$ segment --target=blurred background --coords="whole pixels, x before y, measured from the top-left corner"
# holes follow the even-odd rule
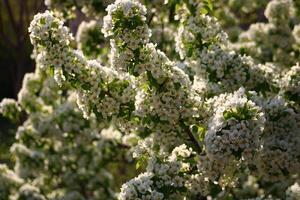
[[[7,97],[16,98],[18,92],[20,88],[22,83],[22,79],[25,73],[33,71],[34,67],[34,64],[30,57],[32,47],[30,43],[27,29],[29,24],[32,19],[34,14],[45,9],[43,0],[1,0],[0,5],[0,76],[1,87],[0,94],[0,98]]]
[[[16,98],[19,90],[22,84],[22,80],[25,73],[30,72],[34,70],[34,63],[30,56],[32,51],[32,46],[31,46],[28,34],[28,26],[34,15],[34,14],[45,10],[44,1],[42,0],[0,0],[0,85],[1,83],[0,92],[0,101],[4,98]],[[7,162],[9,158],[8,151],[9,151],[9,147],[13,141],[16,125],[14,125],[0,115],[0,162]]]
[[[29,25],[36,13],[42,12],[47,9],[44,3],[44,0],[0,0],[0,85],[0,103],[3,98],[12,98],[17,99],[18,93],[22,86],[23,77],[26,73],[34,71],[35,64],[31,57],[33,48],[30,42],[28,31]],[[9,149],[14,140],[16,129],[20,124],[14,124],[0,115],[0,163],[10,163]],[[84,18],[83,13],[76,13],[77,15],[76,19],[68,21],[69,26],[72,32],[76,32],[80,21]]]

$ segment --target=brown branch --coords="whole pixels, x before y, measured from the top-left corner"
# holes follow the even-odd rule
[[[38,8],[34,11],[37,12],[43,10],[44,10],[45,7],[44,2],[45,1],[42,1],[36,0],[41,3],[39,4]]]
[[[19,24],[18,22],[19,29],[18,40],[19,42],[23,42],[24,40],[24,31],[26,25],[28,25],[24,23],[25,18],[24,17],[25,7],[24,0],[19,0],[20,9],[19,12],[20,12],[19,19]]]
[[[24,16],[25,24],[28,25],[29,25],[30,21],[29,16],[30,18],[29,7],[28,9],[29,3],[27,3],[29,2],[25,3],[24,10]]]
[[[202,152],[202,148],[200,144],[198,143],[197,139],[196,139],[188,126],[187,127],[181,119],[179,122],[181,127],[186,131],[188,136],[194,147],[196,152],[200,154]]]
[[[36,11],[37,10],[39,6],[38,2],[40,1],[38,0],[36,0],[34,3],[33,10]]]
[[[2,42],[3,41],[5,41],[10,48],[14,48],[15,46],[10,38],[6,35],[4,31],[3,26],[4,22],[3,24],[2,14],[3,12],[1,12],[0,15],[0,34],[3,38]],[[1,6],[3,4],[0,4],[0,9],[2,11],[2,7]]]
[[[198,142],[194,136],[188,128],[187,130],[186,130],[190,139],[194,145],[196,149],[195,150],[199,153],[203,152],[202,151],[201,145],[200,147],[198,143]]]
[[[149,17],[148,16],[148,20],[147,23],[149,27],[155,15],[154,11],[153,13],[152,11]]]
[[[16,34],[17,32],[18,34],[18,28],[13,14],[11,6],[8,0],[3,0],[7,11],[8,13],[9,18],[13,28]]]
[[[78,4],[76,0],[73,0],[73,4],[74,4],[77,11],[81,12],[81,9]]]

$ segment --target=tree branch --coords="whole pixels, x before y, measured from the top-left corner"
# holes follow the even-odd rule
[[[8,0],[3,0],[7,11],[8,13],[9,18],[13,28],[16,34],[17,33],[18,33],[19,30],[18,29],[14,16],[12,11],[11,6]]]
[[[1,12],[0,15],[0,34],[3,38],[3,39],[2,41],[7,43],[7,44],[10,48],[14,48],[15,46],[12,41],[5,33],[3,27],[3,23],[4,25],[2,15],[3,12]],[[2,7],[1,5],[3,4],[0,4],[0,11],[2,11]]]

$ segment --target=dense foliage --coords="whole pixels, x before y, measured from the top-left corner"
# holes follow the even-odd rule
[[[29,27],[30,38],[34,49],[32,56],[36,62],[36,71],[25,76],[18,100],[4,99],[0,105],[1,114],[20,124],[11,151],[15,161],[14,170],[3,164],[0,165],[0,200],[86,200],[117,199],[121,200],[200,199],[285,199],[296,200],[300,198],[300,67],[300,6],[297,0],[228,0],[224,1],[196,0],[157,0],[153,1],[121,0],[112,1],[90,0],[45,0],[49,10],[35,16]],[[67,26],[69,20],[75,17],[78,12],[83,12],[88,20],[81,23],[75,38]]]

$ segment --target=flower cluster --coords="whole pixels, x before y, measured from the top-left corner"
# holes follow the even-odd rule
[[[298,44],[300,43],[300,24],[296,25],[295,24],[293,31],[293,35],[295,39]]]
[[[24,184],[19,190],[18,193],[11,197],[11,200],[20,200],[24,199],[37,200],[46,200],[46,198],[42,195],[40,190],[37,188],[33,186],[28,184]]]
[[[146,25],[144,23],[146,19],[144,15],[146,14],[146,8],[141,4],[137,1],[133,1],[129,0],[128,1],[122,0],[118,0],[113,4],[109,5],[106,9],[108,13],[103,20],[104,22],[102,30],[106,38],[109,36],[115,39],[119,38],[124,41],[125,44],[134,49],[142,42],[146,42],[149,36],[149,32]],[[121,41],[116,40],[117,46],[121,47],[123,45]],[[138,38],[138,41],[134,40]]]
[[[281,24],[286,22],[293,14],[294,10],[293,5],[293,1],[291,0],[278,0],[276,1],[271,1],[267,6],[265,10],[265,15],[269,21],[270,22],[276,24]]]
[[[3,100],[2,104],[11,107],[11,105],[18,106],[18,113],[25,112],[28,116],[24,123],[18,129],[16,135],[16,141],[11,148],[11,152],[15,158],[15,162],[14,171],[9,170],[6,166],[1,165],[0,176],[0,191],[1,200],[16,200],[27,199],[42,200],[49,199],[53,200],[78,199],[114,199],[115,194],[113,188],[112,171],[108,171],[108,165],[126,156],[116,147],[130,148],[122,145],[122,134],[111,127],[104,130],[105,124],[99,123],[94,116],[88,120],[83,118],[83,113],[76,107],[76,94],[67,86],[60,88],[51,76],[52,72],[47,70],[42,66],[38,65],[35,72],[26,75],[22,88],[18,96],[18,102],[11,100]],[[17,113],[13,110],[4,109],[5,113],[9,116]]]
[[[261,176],[263,181],[269,181],[274,182],[280,180],[286,181],[293,175],[298,173],[297,171],[300,166],[300,158],[299,160],[300,151],[299,146],[300,148],[299,124],[297,124],[299,121],[299,113],[296,113],[294,109],[288,105],[283,99],[279,97],[275,97],[267,102],[264,108],[266,115],[266,123],[265,128],[263,134],[262,145],[262,149],[260,149],[258,154],[255,159],[255,170],[257,169],[259,176]]]
[[[223,94],[211,100],[212,104],[213,114],[208,124],[208,129],[205,138],[205,144],[207,153],[209,158],[225,163],[229,162],[232,157],[247,159],[251,158],[251,155],[255,149],[259,148],[260,144],[260,138],[263,132],[265,119],[260,107],[256,106],[255,103],[248,99],[243,88],[242,88],[232,94]]]
[[[195,1],[155,1],[157,5],[150,1],[126,0],[117,0],[106,8],[106,15],[103,7],[109,1],[87,0],[65,1],[47,0],[46,4],[52,9],[35,16],[29,27],[30,39],[34,48],[33,55],[37,64],[36,71],[26,75],[17,101],[5,99],[0,105],[1,114],[12,119],[22,118],[11,152],[15,156],[14,171],[10,170],[5,166],[0,166],[0,193],[8,200],[32,199],[41,200],[90,200],[115,199],[126,200],[143,199],[147,200],[180,199],[246,199],[257,198],[284,199],[297,197],[300,162],[300,143],[299,64],[295,64],[299,56],[299,22],[294,13],[296,3],[291,0],[248,1],[225,0],[224,9],[218,1],[214,4],[211,0]],[[75,9],[87,10],[90,22],[81,22],[74,39],[65,22]],[[233,20],[237,32],[242,32],[238,39],[224,32],[228,29],[229,20]],[[265,15],[269,23],[260,23],[266,19],[254,13],[262,13],[265,6]],[[235,11],[241,9],[240,15],[235,17]],[[242,16],[250,16],[244,22]]]
[[[182,25],[179,27],[178,32],[176,38],[176,48],[180,55],[182,59],[186,57],[197,57],[203,48],[208,48],[216,43],[221,44],[225,43],[226,45],[227,39],[227,35],[221,28],[216,18],[211,17],[203,14],[199,16],[189,17],[186,21],[182,21]]]
[[[13,121],[18,121],[20,117],[20,115],[21,109],[17,103],[17,102],[12,99],[5,98],[1,101],[0,106],[0,113],[7,118]]]
[[[161,157],[153,156],[149,159],[147,167],[146,172],[141,174],[140,175],[124,184],[121,189],[121,192],[118,198],[119,200],[123,200],[140,199],[144,200],[148,199],[152,200],[173,199],[181,199],[186,191],[185,188],[185,184],[188,184],[189,179],[188,178],[191,171],[191,165],[188,159],[192,160],[196,153],[191,149],[184,144],[173,149],[173,150],[169,156]]]
[[[8,199],[12,191],[19,186],[23,184],[23,180],[16,175],[14,171],[10,170],[6,165],[1,164],[0,167],[0,198],[1,200],[5,200]]]
[[[250,90],[255,90],[259,89],[258,92],[264,92],[264,90],[267,92],[272,91],[274,83],[272,81],[273,76],[264,76],[268,73],[264,71],[268,68],[256,65],[250,57],[242,56],[233,51],[224,51],[221,47],[215,46],[210,49],[205,49],[199,54],[199,58],[195,60],[188,60],[189,66],[195,73],[194,81],[193,86],[197,92],[208,97],[211,97],[220,93],[228,91],[232,92],[243,86]],[[265,88],[258,87],[261,85],[265,85]]]
[[[53,71],[55,80],[60,84],[65,81],[67,81],[72,85],[78,89],[78,100],[79,107],[83,109],[85,116],[88,117],[92,113],[96,114],[97,117],[111,120],[113,116],[124,115],[129,116],[131,111],[130,108],[133,92],[132,88],[135,85],[129,85],[130,77],[125,75],[121,76],[117,76],[116,72],[110,68],[101,66],[97,61],[93,60],[86,61],[81,52],[71,49],[68,44],[71,39],[66,27],[56,26],[56,20],[58,20],[60,25],[62,23],[49,12],[45,12],[44,14],[40,14],[33,20],[29,29],[31,33],[31,39],[33,43],[37,45],[37,48],[40,48],[40,54],[45,58],[41,61],[42,66],[50,67]],[[46,22],[48,29],[43,29],[43,33],[36,28],[31,27],[43,27],[42,21]],[[51,34],[50,41],[42,36],[45,32]],[[69,40],[61,40],[62,34],[69,38]],[[101,102],[94,103],[96,98]],[[109,89],[113,87],[115,89]]]
[[[63,22],[58,19],[54,17],[52,13],[48,11],[44,12],[46,13],[35,15],[33,20],[30,25],[29,29],[31,42],[33,45],[50,46],[51,42],[57,45],[57,46],[53,48],[61,48],[64,46],[69,44],[71,39],[72,39],[71,35],[69,34],[67,28],[63,26]],[[45,41],[49,41],[47,42],[45,44]],[[50,41],[47,40],[50,39]]]
[[[288,199],[291,199],[292,200],[300,198],[300,187],[298,183],[296,183],[293,185],[286,191]]]
[[[291,68],[283,77],[281,80],[281,87],[284,92],[286,97],[290,100],[295,101],[299,106],[300,98],[300,77],[299,72],[300,74],[300,68],[299,64],[297,64]]]
[[[238,89],[242,86],[249,90],[253,90],[264,93],[267,92],[272,92],[276,87],[273,81],[274,76],[269,76],[268,71],[269,67],[261,66],[257,65],[250,57],[240,55],[234,51],[229,50],[227,35],[221,28],[217,20],[214,18],[201,14],[197,14],[182,19],[182,24],[177,34],[176,48],[182,59],[185,58],[186,65],[191,69],[192,73],[190,74],[193,78],[193,88],[200,94],[209,97],[225,92],[232,92]],[[197,7],[198,11],[195,13],[201,13],[201,7]],[[201,20],[198,22],[194,20]]]

